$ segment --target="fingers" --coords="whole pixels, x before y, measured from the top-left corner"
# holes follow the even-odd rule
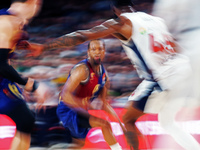
[[[23,40],[19,42],[18,42],[16,46],[17,49],[24,49],[29,50],[30,46],[30,43],[27,41]]]
[[[34,92],[37,98],[37,102],[42,104],[46,101],[48,94],[47,95],[48,91],[48,88],[45,84],[40,82],[38,88],[34,91],[36,92]]]
[[[33,43],[29,43],[28,41],[23,40],[19,42],[16,47],[18,49],[30,50],[30,53],[29,53],[25,56],[30,57],[34,57],[32,56],[36,57],[39,56],[42,52],[43,46],[40,44]]]
[[[55,104],[55,99],[53,98],[55,94],[55,89],[54,89],[51,87],[50,87],[46,84],[42,82],[40,82],[38,87],[35,91],[34,93],[36,97],[37,101],[36,108],[38,110],[43,109],[44,111],[46,110],[46,106],[50,104],[50,105]],[[56,103],[57,105],[57,100]]]
[[[24,41],[20,41],[16,46],[16,49],[20,50],[18,49],[23,50],[30,50],[30,52],[26,54],[26,57],[32,57],[37,56],[39,55],[35,53],[37,52],[33,51],[31,44],[27,41],[23,40]]]

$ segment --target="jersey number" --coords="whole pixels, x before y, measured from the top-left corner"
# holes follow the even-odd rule
[[[169,41],[171,40],[168,40],[166,36],[165,40],[166,38],[165,42],[161,43],[157,41],[155,41],[154,36],[155,35],[149,34],[150,43],[150,47],[153,52],[162,52],[167,54],[170,53],[175,53],[175,52],[172,46],[172,42]]]

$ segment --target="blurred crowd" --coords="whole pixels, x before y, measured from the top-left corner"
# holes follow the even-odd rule
[[[76,30],[88,29],[103,22],[108,19],[115,17],[110,7],[110,2],[106,0],[104,1],[100,0],[96,1],[84,1],[86,0],[78,1],[77,0],[69,1],[57,0],[56,3],[52,0],[44,1],[43,6],[39,16],[36,17],[27,28],[29,35],[29,41],[43,43],[47,41]],[[57,49],[52,50],[43,52],[40,56],[36,58],[30,57],[26,57],[27,51],[25,50],[18,50],[14,56],[18,58],[12,62],[16,69],[24,75],[53,84],[57,88],[55,94],[57,95],[65,82],[67,78],[68,74],[70,70],[76,63],[85,58],[87,58],[87,42],[82,44],[74,47],[69,47]],[[126,95],[128,96],[136,87],[141,81],[138,77],[133,65],[131,63],[121,46],[121,42],[111,36],[104,38],[106,46],[106,55],[103,63],[107,70],[110,81],[110,88],[109,93],[112,98],[120,97]],[[148,11],[149,5],[140,5],[144,11]],[[124,102],[128,101],[124,98]]]

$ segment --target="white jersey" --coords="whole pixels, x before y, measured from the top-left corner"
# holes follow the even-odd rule
[[[148,15],[144,13],[126,13],[121,15],[129,19],[132,23],[133,27],[132,31],[133,31],[131,38],[127,41],[122,41],[123,43],[124,49],[131,60],[135,64],[137,69],[139,69],[139,74],[143,76],[147,80],[144,80],[131,95],[128,100],[133,100],[137,108],[143,108],[144,102],[146,108],[151,108],[154,111],[158,111],[158,119],[160,124],[165,130],[169,134],[173,137],[176,142],[182,146],[182,148],[189,150],[200,150],[199,144],[194,138],[193,136],[179,128],[176,124],[175,119],[178,111],[184,106],[189,106],[192,100],[188,98],[193,90],[190,85],[190,81],[193,73],[191,69],[190,64],[187,57],[179,55],[175,53],[170,45],[171,36],[168,31],[163,21],[159,18]],[[150,100],[148,100],[151,94],[156,82],[153,81],[158,81],[159,84],[164,91],[159,94],[153,93]],[[182,112],[182,117],[186,114],[191,113],[191,108],[190,111]],[[169,142],[165,139],[160,139],[168,144],[172,144]],[[200,60],[199,55],[193,55]],[[146,107],[146,103],[147,99],[149,103]],[[197,63],[196,67],[200,67]],[[198,94],[199,92],[199,88],[197,88]],[[197,74],[198,78],[199,80],[199,74]],[[153,82],[149,81],[151,78]],[[160,140],[158,142],[160,145]],[[199,44],[198,42],[195,44]],[[162,0],[167,1],[169,0]],[[193,44],[193,37],[192,42]]]
[[[183,54],[189,57],[190,63],[192,67],[193,71],[193,74],[188,82],[190,82],[194,97],[198,97],[196,99],[198,102],[200,98],[200,91],[199,93],[200,85],[200,66],[199,68],[200,61],[199,56],[200,58],[199,42],[200,44],[200,0],[156,0],[154,5],[153,14],[154,15],[163,18],[166,22],[167,25],[170,32],[176,40],[179,46],[179,51]]]
[[[169,76],[174,73],[171,69],[174,68],[174,61],[176,61],[176,64],[180,62],[187,61],[186,57],[178,57],[174,50],[170,44],[173,39],[168,31],[164,21],[160,18],[149,15],[145,13],[139,12],[134,13],[124,13],[120,15],[129,19],[132,23],[133,27],[132,31],[132,35],[130,39],[126,41],[122,41],[124,49],[127,55],[134,65],[140,77],[149,80],[154,80],[159,82],[163,79]]]

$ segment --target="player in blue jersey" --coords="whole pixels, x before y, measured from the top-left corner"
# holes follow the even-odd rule
[[[84,140],[89,130],[94,127],[101,127],[105,140],[108,143],[112,150],[121,150],[120,146],[117,142],[112,132],[110,123],[106,120],[91,115],[86,111],[90,108],[90,104],[94,99],[98,97],[102,100],[103,104],[103,110],[109,113],[113,114],[114,110],[111,107],[106,100],[107,86],[108,78],[105,70],[102,64],[102,61],[105,55],[105,43],[101,40],[93,40],[89,42],[88,51],[88,58],[83,60],[77,64],[73,67],[63,88],[60,94],[60,101],[58,105],[57,112],[58,117],[62,122],[65,128],[69,129],[71,134],[73,138],[78,139],[82,139]]]
[[[24,86],[24,90],[30,92],[34,92],[38,96],[41,101],[45,100],[44,93],[45,95],[44,86],[45,85],[37,83],[34,79],[22,77],[9,63],[9,59],[11,55],[14,50],[16,45],[21,38],[23,38],[24,34],[23,29],[25,25],[27,25],[31,18],[37,14],[42,2],[41,0],[13,0],[11,5],[9,9],[5,9],[0,11],[0,67],[0,114],[4,114],[8,116],[16,123],[16,127],[17,131],[11,146],[11,150],[26,150],[30,147],[31,133],[32,128],[34,124],[35,119],[32,113],[29,109],[25,102],[21,91],[17,84]]]

